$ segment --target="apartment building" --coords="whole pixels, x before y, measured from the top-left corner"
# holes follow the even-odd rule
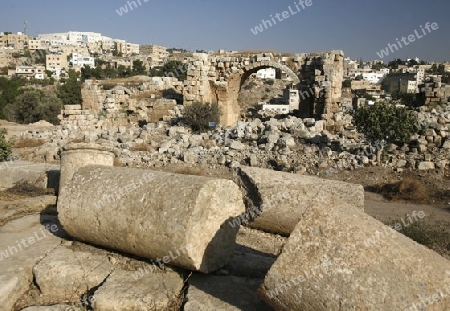
[[[16,69],[15,73],[17,76],[21,76],[29,79],[30,78],[34,78],[42,80],[46,77],[45,66],[17,66]]]
[[[65,54],[49,54],[47,55],[46,56],[46,69],[51,71],[55,71],[58,69],[66,69],[68,68],[68,64],[67,55]]]
[[[10,32],[0,32],[0,48],[5,47],[12,47],[17,50],[22,50],[28,47],[28,42],[30,38],[29,36],[19,32],[16,34],[14,34]]]
[[[88,66],[92,68],[95,67],[95,58],[85,54],[77,53],[73,53],[71,60],[70,58],[70,63],[69,65],[77,67],[84,67]]]

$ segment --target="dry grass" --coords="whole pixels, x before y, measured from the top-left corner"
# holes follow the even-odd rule
[[[134,94],[130,96],[130,99],[147,99],[152,98],[152,95],[155,95],[155,98],[162,98],[163,96],[162,92],[160,91],[150,91],[148,92],[141,93],[137,94]]]
[[[119,157],[116,156],[114,159],[113,166],[116,167],[124,167],[125,165],[120,161]]]
[[[386,198],[392,200],[411,200],[417,202],[424,202],[430,200],[430,189],[423,183],[417,180],[413,179],[404,179],[404,180],[394,183],[379,185],[375,187],[376,192],[380,193]]]
[[[34,184],[29,182],[30,181],[21,181],[16,183],[13,187],[6,190],[4,191],[7,193],[16,196],[29,197],[33,197],[45,195],[54,195],[54,189],[44,189],[40,187],[38,187]]]
[[[420,244],[421,244],[436,252],[445,258],[450,259],[450,223],[446,221],[431,222],[425,221],[419,221],[414,223],[407,227],[402,228],[399,232]],[[390,225],[395,224],[395,220],[386,224]]]
[[[183,167],[178,167],[174,169],[173,168],[173,173],[180,174],[188,175],[205,176],[209,176],[206,170],[202,169],[198,167],[194,167],[182,166]]]
[[[141,144],[137,144],[129,149],[131,150],[129,151],[135,151],[133,152],[140,151],[149,152],[154,151],[154,149],[151,145],[143,143]]]
[[[42,146],[46,141],[41,139],[21,139],[14,142],[14,147],[16,148],[20,148],[37,147]]]

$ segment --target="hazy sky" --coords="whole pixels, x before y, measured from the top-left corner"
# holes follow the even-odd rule
[[[171,47],[181,47],[190,50],[201,49],[208,50],[272,50],[297,53],[338,49],[354,59],[362,58],[366,60],[379,59],[378,52],[402,37],[415,36],[415,41],[388,55],[384,60],[419,57],[428,61],[450,61],[450,0],[378,0],[374,1],[362,0],[311,0],[311,5],[302,7],[298,0],[261,0],[257,1],[243,0],[143,0],[134,0],[138,7],[130,10],[126,0],[73,0],[0,0],[0,31],[22,31],[22,20],[28,20],[28,34],[33,35],[44,33],[74,31],[86,31],[99,32],[107,36],[141,44],[156,44]],[[276,26],[272,21],[272,27],[266,22],[267,28],[256,35],[250,30],[261,24],[262,20],[269,20],[271,15],[275,18]],[[428,22],[436,22],[439,28],[423,36],[420,26],[424,26]],[[129,12],[121,16],[115,11],[127,5]],[[413,34],[417,29],[419,36]]]

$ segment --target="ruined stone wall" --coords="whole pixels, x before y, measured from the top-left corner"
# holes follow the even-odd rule
[[[302,102],[300,106],[305,109],[307,115],[328,120],[332,120],[332,114],[339,111],[339,103],[341,96],[341,89],[343,78],[343,63],[344,55],[342,51],[333,51],[325,53],[281,54],[274,53],[210,55],[204,54],[194,54],[189,63],[187,77],[183,92],[185,105],[189,105],[196,101],[220,103],[223,114],[221,122],[225,125],[232,125],[237,122],[239,114],[239,107],[237,103],[237,98],[241,85],[249,75],[262,68],[273,67],[285,72],[287,76],[301,92]]]

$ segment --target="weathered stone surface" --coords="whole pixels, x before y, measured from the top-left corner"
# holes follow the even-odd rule
[[[48,306],[33,306],[20,310],[23,311],[83,311],[86,309],[74,306],[59,304],[58,305]]]
[[[427,248],[420,245],[350,205],[343,203],[332,205],[329,200],[318,198],[316,204],[307,210],[287,242],[282,253],[270,270],[260,290],[261,295],[267,303],[280,310],[407,310],[416,305],[420,311],[426,308],[419,307],[424,303],[421,299],[445,292],[450,283],[450,262]],[[450,295],[443,300],[434,302],[429,310],[450,310]]]
[[[49,173],[54,170],[59,170],[59,166],[41,163],[36,163],[21,161],[10,161],[8,162],[0,162],[0,189],[5,189],[13,187],[15,183],[22,181],[27,181],[39,187],[47,188],[48,184],[55,182],[50,179],[55,175]]]
[[[197,176],[183,175],[147,170],[100,166],[88,166],[79,169],[63,194],[59,197],[58,212],[62,224],[69,234],[78,239],[147,258],[154,259],[193,270],[198,270],[205,273],[216,270],[228,263],[234,247],[237,229],[227,225],[227,221],[245,211],[239,187],[231,181]]]
[[[257,289],[263,279],[258,279],[244,278],[232,276],[214,276],[195,274],[189,279],[189,286],[187,296],[187,302],[184,308],[185,311],[202,311],[217,310],[230,311],[239,310],[248,311],[273,310],[257,297]]]
[[[74,251],[66,247],[62,246],[54,250],[33,268],[33,272],[37,284],[42,294],[60,299],[68,299],[72,297],[78,297],[94,287],[102,283],[113,270],[113,266],[107,257],[101,255],[78,251]]]
[[[240,173],[246,185],[255,196],[254,205],[257,214],[263,212],[249,225],[255,228],[284,235],[289,235],[293,230],[305,212],[311,205],[318,196],[330,199],[333,204],[344,202],[359,209],[363,210],[364,206],[364,190],[362,186],[338,181],[327,180],[314,177],[295,174],[279,172],[265,169],[246,167],[242,167]]]
[[[145,311],[162,310],[169,310],[169,306],[179,306],[178,304],[184,283],[183,279],[177,272],[168,271],[148,274],[136,279],[130,271],[119,270],[115,270],[102,286],[96,291],[93,297],[94,311],[116,311],[139,310]]]
[[[115,156],[110,147],[93,143],[70,143],[65,145],[61,156],[61,173],[59,186],[60,190],[72,179],[73,175],[78,168],[88,165],[92,165],[95,164],[100,165],[113,166]]]
[[[60,244],[61,239],[54,235],[62,233],[55,216],[43,219],[38,215],[24,217],[20,219],[12,221],[0,228],[0,310],[10,310],[16,301],[28,288],[33,279],[32,271],[32,267],[55,247]]]

